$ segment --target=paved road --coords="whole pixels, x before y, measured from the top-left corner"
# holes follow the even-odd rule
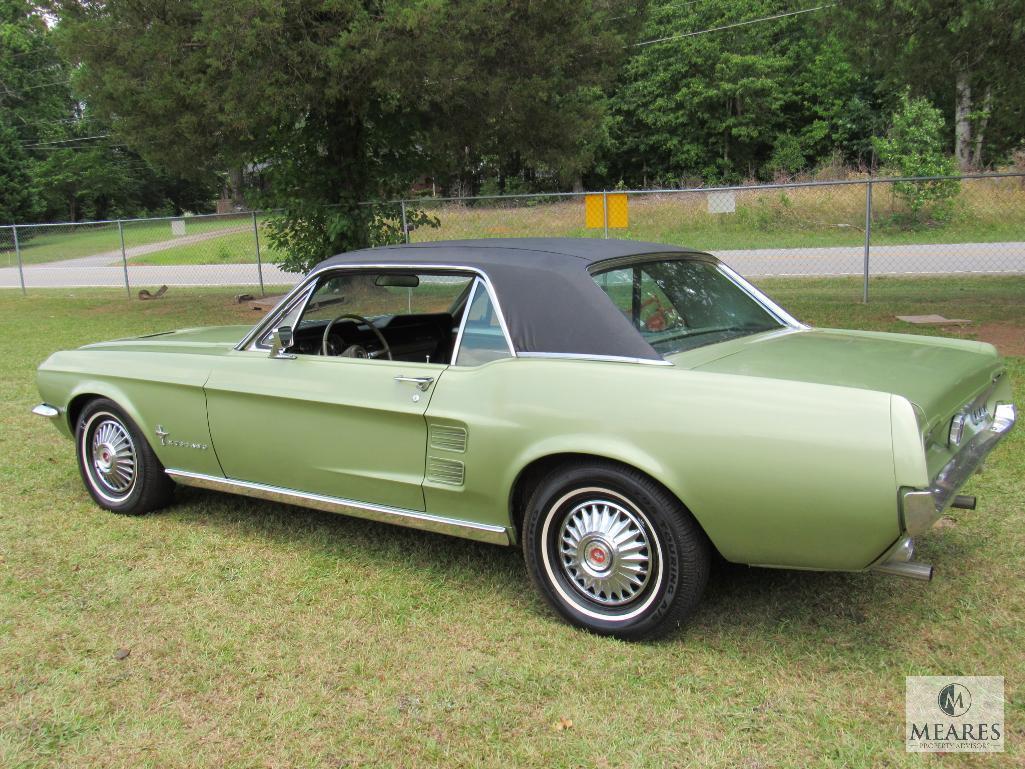
[[[882,275],[978,273],[1003,274],[1025,274],[1025,242],[884,246],[873,247],[871,253],[871,275]],[[747,277],[862,275],[864,253],[861,247],[768,249],[717,251],[717,255],[739,272]],[[129,264],[129,278],[132,288],[154,288],[164,284],[171,286],[257,286],[258,282],[257,265],[206,265],[150,266]],[[124,274],[120,265],[111,265],[112,258],[119,261],[120,251],[59,262],[26,266],[24,270],[26,287],[51,287],[124,286]],[[130,249],[129,257],[166,249],[175,245],[225,234],[233,228]],[[299,276],[265,264],[263,268],[264,284],[268,286],[294,285]],[[17,268],[0,268],[0,288],[17,288],[19,284]]]

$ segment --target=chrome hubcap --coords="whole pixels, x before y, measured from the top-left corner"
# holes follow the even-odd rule
[[[131,437],[123,425],[112,419],[106,419],[97,426],[91,439],[91,458],[96,478],[106,490],[121,495],[131,489],[136,475],[136,453]]]
[[[563,571],[577,590],[591,600],[606,606],[618,606],[630,602],[645,588],[651,575],[652,553],[648,534],[645,527],[633,512],[618,504],[605,500],[589,500],[573,507],[563,521],[559,535],[559,550]]]

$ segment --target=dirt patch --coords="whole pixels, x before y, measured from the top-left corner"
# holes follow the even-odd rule
[[[1025,356],[1025,329],[1018,325],[1003,323],[987,323],[969,329],[969,333],[980,341],[988,342],[996,346],[1003,356]]]

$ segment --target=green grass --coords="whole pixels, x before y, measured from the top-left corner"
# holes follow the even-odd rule
[[[683,245],[706,250],[859,246],[864,243],[865,189],[858,185],[837,185],[780,190],[738,190],[735,214],[708,214],[705,192],[630,195],[628,228],[611,230],[614,237]],[[942,223],[928,222],[910,229],[898,223],[905,211],[888,184],[875,184],[872,243],[876,245],[1025,241],[1025,187],[1019,179],[984,179],[963,181],[951,220]],[[603,230],[584,228],[584,198],[546,198],[514,201],[489,202],[468,206],[422,199],[420,207],[440,221],[440,227],[413,230],[413,241],[522,236],[601,237]],[[119,250],[118,228],[112,226],[40,231],[21,245],[26,265]],[[197,243],[187,243],[132,258],[134,264],[159,265],[255,263],[255,247],[249,230]],[[168,222],[126,224],[127,247],[172,240]],[[249,214],[236,219],[197,219],[188,221],[189,234],[247,224]],[[0,229],[0,265],[16,265],[8,236]],[[273,250],[261,232],[261,255],[267,264],[278,260],[284,255]]]
[[[779,190],[738,190],[735,214],[708,214],[706,193],[698,192],[630,195],[628,204],[629,228],[611,230],[613,237],[682,245],[708,250],[856,246],[864,243],[865,189],[858,185],[840,185]],[[950,221],[908,228],[898,224],[904,211],[900,199],[894,198],[888,185],[875,185],[872,242],[877,245],[1019,241],[1025,239],[1025,190],[1018,179],[964,181]],[[440,222],[440,227],[414,230],[413,240],[431,240],[523,236],[602,237],[603,229],[586,229],[583,198],[549,198],[540,200],[493,201],[471,206],[422,200],[421,207]]]
[[[243,232],[232,233],[198,242],[174,247],[150,253],[132,257],[129,263],[137,265],[188,265],[211,264],[252,264],[256,262],[256,246],[251,228]],[[271,248],[265,233],[260,231],[260,245],[261,259],[267,264],[279,261],[283,254]]]
[[[121,245],[119,230],[116,224],[98,225],[59,226],[43,228],[19,228],[19,245],[23,264],[39,264],[120,251]],[[174,240],[169,221],[126,222],[124,226],[125,243],[127,248],[165,241]],[[244,226],[251,221],[248,214],[229,217],[186,218],[186,235],[199,234],[221,229]],[[3,239],[0,243],[0,266],[15,266],[17,262],[9,231],[3,231]]]
[[[981,502],[976,512],[957,511],[920,542],[921,558],[938,566],[931,585],[867,575],[822,574],[723,567],[713,576],[706,599],[688,627],[661,643],[631,644],[589,636],[557,621],[531,590],[518,552],[331,515],[185,489],[173,509],[140,518],[113,517],[89,502],[75,468],[73,446],[27,410],[37,402],[32,370],[51,351],[101,339],[196,324],[248,322],[255,314],[232,303],[229,291],[173,292],[158,302],[128,302],[116,291],[0,292],[0,323],[6,332],[0,394],[6,407],[0,422],[0,767],[321,767],[366,766],[654,767],[665,766],[784,767],[1012,766],[1023,762],[1025,645],[1025,485],[1025,431],[1013,433],[967,490]],[[876,280],[868,307],[849,301],[860,289],[856,281],[771,281],[765,286],[808,323],[909,330],[891,318],[897,308],[1025,324],[1022,279]],[[903,748],[905,675],[942,673],[1005,675],[1009,753],[993,757],[908,755]],[[1019,404],[1025,403],[1025,358],[1008,361]],[[254,450],[273,437],[273,426],[253,424]],[[552,728],[561,717],[574,722],[566,731]]]

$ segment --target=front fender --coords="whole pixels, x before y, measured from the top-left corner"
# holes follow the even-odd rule
[[[210,437],[203,386],[209,375],[209,359],[196,361],[185,355],[165,356],[155,353],[110,352],[95,350],[79,350],[55,353],[40,366],[37,373],[37,385],[43,400],[61,409],[63,418],[54,420],[58,429],[70,438],[74,436],[76,425],[72,423],[71,405],[78,397],[91,396],[108,398],[124,410],[138,426],[165,467],[216,475],[222,475]],[[156,433],[159,424],[168,434],[164,440]]]

